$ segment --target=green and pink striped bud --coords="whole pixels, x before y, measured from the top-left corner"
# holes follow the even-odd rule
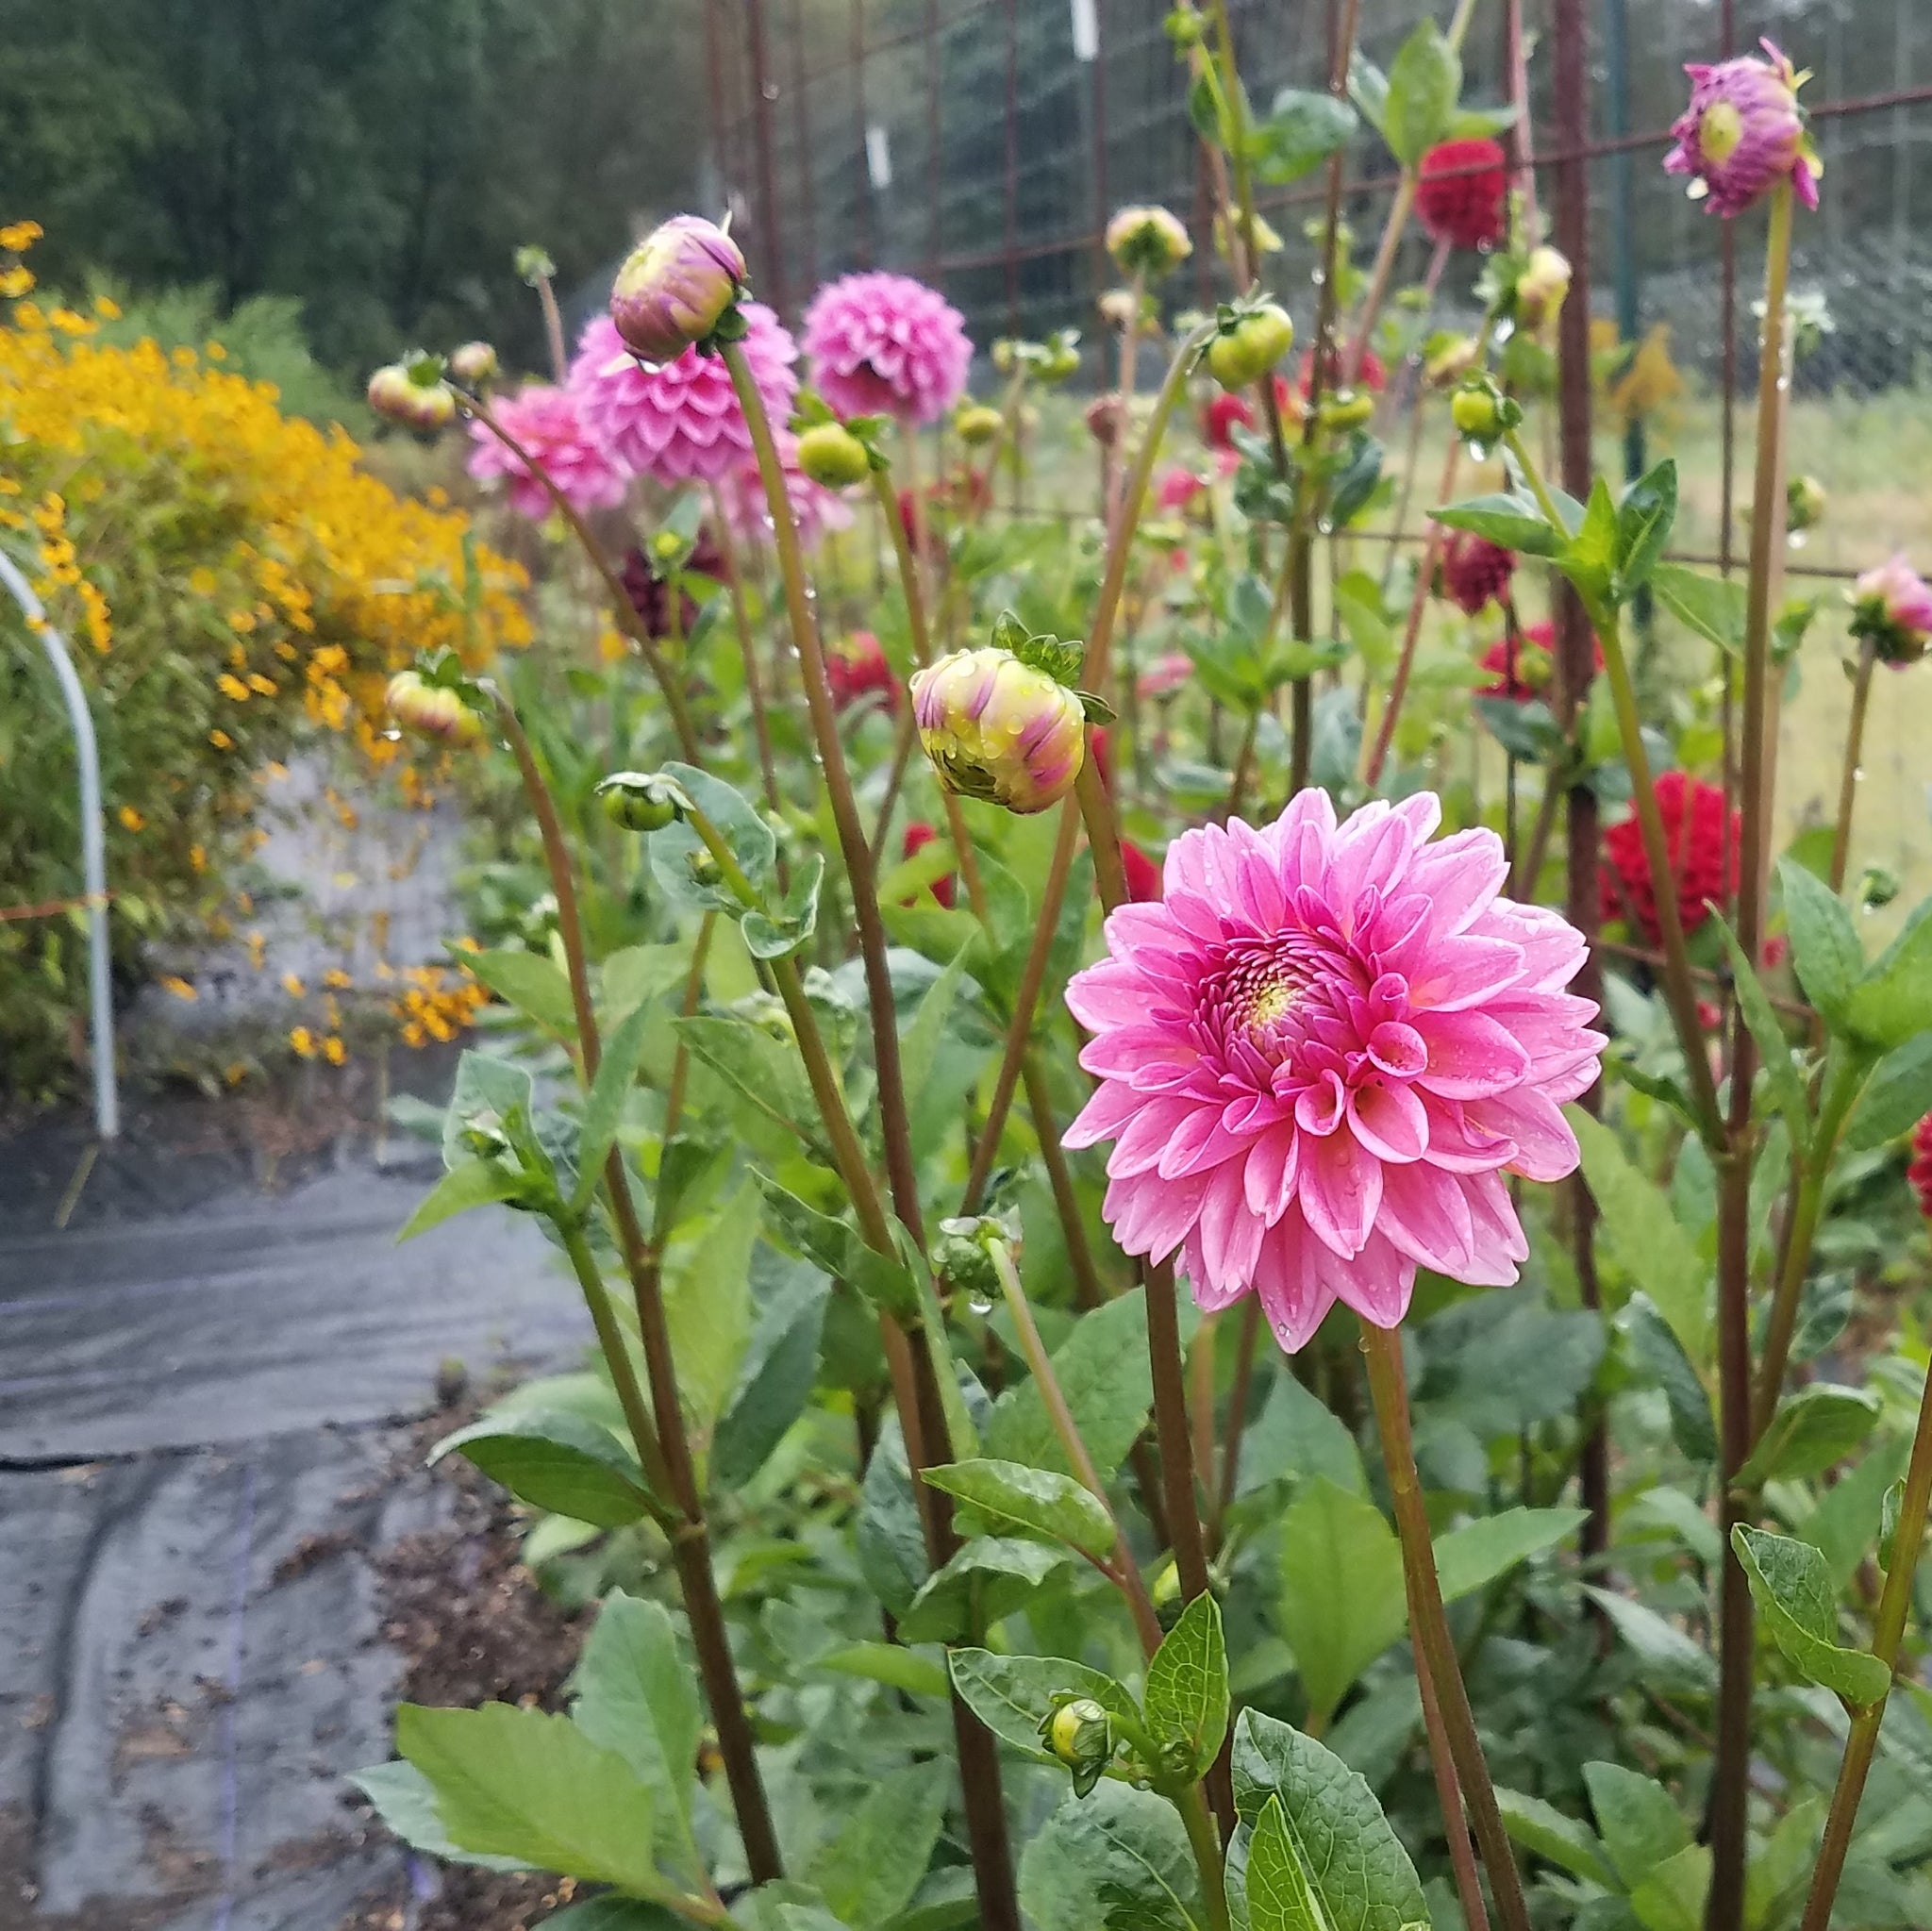
[[[633,251],[617,273],[609,301],[609,315],[626,347],[646,362],[672,363],[688,348],[709,338],[742,291],[747,272],[743,254],[724,229],[699,217],[680,214],[665,222]]]
[[[1065,796],[1075,781],[1085,756],[1085,717],[1079,694],[999,646],[957,651],[912,675],[913,712],[922,745],[943,788],[959,795],[995,803],[1022,816],[1041,812]]]
[[[1912,568],[1902,553],[1857,577],[1852,589],[1853,612],[1850,628],[1856,638],[1874,646],[1877,656],[1892,665],[1903,665],[1922,658],[1932,641],[1932,590]]]

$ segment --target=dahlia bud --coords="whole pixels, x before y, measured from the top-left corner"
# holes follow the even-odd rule
[[[991,363],[996,372],[1003,375],[1012,375],[1017,363],[1018,344],[1013,338],[999,338],[992,343],[991,351]]]
[[[1137,327],[1141,318],[1141,303],[1131,289],[1116,288],[1103,291],[1096,301],[1096,309],[1105,324],[1124,335]]]
[[[1823,520],[1828,502],[1827,492],[1816,477],[1807,474],[1790,477],[1787,487],[1787,529],[1794,534],[1810,529]]]
[[[1252,231],[1255,256],[1258,257],[1280,251],[1284,245],[1281,236],[1259,212],[1252,214]],[[1216,253],[1231,258],[1228,225],[1224,216],[1218,210],[1213,217],[1213,237]],[[1245,225],[1238,220],[1234,231],[1238,236],[1248,232]]]
[[[1162,207],[1132,206],[1120,209],[1108,225],[1105,237],[1107,249],[1124,275],[1139,275],[1149,280],[1162,279],[1191,253],[1191,242],[1181,221]]]
[[[672,780],[659,774],[625,771],[608,775],[594,789],[608,819],[624,829],[645,834],[662,829],[681,816],[688,802],[681,789]]]
[[[1676,143],[1664,158],[1665,172],[1690,175],[1691,198],[1707,198],[1710,210],[1727,219],[1744,211],[1779,179],[1789,177],[1799,199],[1808,209],[1818,208],[1817,179],[1823,168],[1806,132],[1806,118],[1796,93],[1806,78],[1769,39],[1760,41],[1766,58],[1746,55],[1713,65],[1690,64],[1686,70],[1693,83],[1690,105],[1672,128]]]
[[[1206,356],[1209,375],[1224,389],[1238,391],[1251,387],[1276,367],[1292,348],[1295,326],[1286,310],[1271,302],[1237,318],[1212,339]]]
[[[1555,248],[1543,244],[1532,250],[1515,286],[1515,313],[1518,325],[1530,331],[1540,329],[1560,310],[1571,285],[1573,272],[1569,260]]]
[[[1424,356],[1424,377],[1432,389],[1440,391],[1454,388],[1475,367],[1480,356],[1480,345],[1474,336],[1450,337]]]
[[[423,434],[434,434],[453,422],[457,407],[455,394],[434,371],[437,365],[426,360],[420,364],[391,364],[376,370],[370,379],[365,396],[371,408],[381,418]]]
[[[1317,423],[1323,429],[1336,433],[1343,433],[1365,424],[1373,419],[1376,404],[1373,395],[1349,390],[1324,397],[1317,408]]]
[[[1494,441],[1506,427],[1501,399],[1487,384],[1458,388],[1451,401],[1452,419],[1457,432],[1476,441]]]
[[[724,229],[697,216],[678,215],[664,223],[633,251],[617,273],[609,301],[610,317],[625,345],[643,360],[661,364],[675,360],[687,348],[708,338],[742,291],[747,270],[742,253]]]
[[[1045,353],[1040,362],[1036,374],[1043,384],[1059,384],[1079,371],[1078,331],[1069,329],[1055,332],[1044,344]]]
[[[962,442],[970,446],[983,445],[996,440],[1002,432],[1004,419],[998,409],[985,405],[974,405],[962,408],[955,418],[955,429]]]
[[[941,1222],[940,1237],[931,1249],[929,1258],[935,1278],[951,1293],[963,1296],[980,1312],[990,1308],[1001,1292],[1001,1282],[989,1250],[989,1240],[1008,1238],[1003,1223],[987,1217],[966,1217]]]
[[[407,670],[394,674],[386,690],[386,707],[398,725],[417,735],[443,741],[458,747],[469,747],[484,741],[484,723],[453,689],[427,684],[418,672]]]
[[[958,794],[997,803],[1019,815],[1037,814],[1063,797],[1073,787],[1085,756],[1085,717],[1078,694],[996,645],[955,652],[915,674],[911,681],[913,712],[923,746],[943,788]]]
[[[1924,656],[1932,641],[1932,590],[1912,569],[1902,552],[1885,563],[1860,575],[1853,585],[1851,632],[1862,643],[1871,643],[1878,657],[1894,665],[1909,663]]]
[[[829,489],[843,488],[864,480],[870,474],[871,458],[864,443],[841,423],[819,423],[799,435],[795,445],[798,469],[811,481]]]
[[[1104,1706],[1091,1698],[1073,1697],[1058,1702],[1040,1728],[1042,1740],[1057,1758],[1074,1773],[1075,1794],[1085,1795],[1103,1773],[1114,1749],[1112,1720]]]
[[[1103,447],[1111,447],[1119,438],[1122,414],[1119,396],[1109,393],[1096,397],[1085,409],[1084,418],[1091,435]]]
[[[449,373],[467,388],[477,389],[493,380],[499,373],[499,358],[493,346],[487,341],[475,341],[462,344],[451,353],[448,361]]]

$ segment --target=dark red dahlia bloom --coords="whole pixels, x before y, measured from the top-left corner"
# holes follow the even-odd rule
[[[1123,840],[1122,854],[1129,899],[1136,903],[1158,903],[1162,897],[1163,883],[1161,868],[1135,843]]]
[[[1387,385],[1387,370],[1373,349],[1364,349],[1357,379],[1354,387],[1362,391],[1379,394]],[[1353,354],[1338,342],[1324,362],[1323,393],[1332,397],[1342,385],[1342,375]],[[1305,406],[1309,396],[1313,366],[1313,353],[1312,349],[1304,352],[1298,372],[1297,396]]]
[[[1443,593],[1467,615],[1474,616],[1493,601],[1499,601],[1507,591],[1516,564],[1516,554],[1472,532],[1460,531],[1451,537],[1441,555],[1441,581]]]
[[[1722,902],[1738,885],[1740,874],[1740,814],[1735,807],[1726,818],[1723,790],[1674,769],[1657,778],[1656,791],[1674,874],[1679,920],[1688,934],[1708,916],[1709,902]],[[1661,941],[1657,897],[1644,852],[1635,812],[1604,832],[1599,896],[1604,919],[1626,919],[1654,944]]]
[[[1415,207],[1421,225],[1434,241],[1469,251],[1498,246],[1507,238],[1507,159],[1501,145],[1487,137],[1447,141],[1425,152],[1419,166]]]
[[[1911,1137],[1912,1157],[1907,1167],[1907,1177],[1916,1195],[1923,1214],[1932,1220],[1932,1113],[1918,1121]]]
[[[888,710],[897,711],[899,693],[898,683],[876,636],[861,629],[829,645],[825,653],[827,679],[836,707],[842,711],[870,694],[881,696]]]
[[[1554,678],[1554,630],[1551,623],[1544,621],[1526,626],[1521,633],[1512,672],[1507,636],[1489,647],[1479,660],[1481,668],[1496,674],[1494,682],[1476,691],[1478,695],[1507,698],[1520,703],[1544,695]],[[1601,640],[1592,635],[1594,669],[1602,671],[1605,663]]]
[[[933,825],[924,822],[917,821],[907,824],[902,844],[902,857],[908,859],[935,841],[939,835]],[[955,907],[956,891],[954,874],[948,874],[934,881],[930,889],[931,894],[944,908],[951,909]]]

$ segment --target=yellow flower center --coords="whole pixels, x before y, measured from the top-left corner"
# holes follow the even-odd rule
[[[1737,107],[1729,101],[1721,100],[1710,104],[1699,121],[1698,142],[1704,159],[1712,166],[1723,166],[1730,159],[1741,142],[1744,131],[1742,118]]]

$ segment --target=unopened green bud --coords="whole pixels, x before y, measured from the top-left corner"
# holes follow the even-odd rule
[[[797,439],[796,453],[799,469],[812,481],[834,490],[863,481],[870,473],[870,456],[863,442],[841,423],[824,423],[805,430]]]
[[[493,380],[499,373],[499,358],[493,346],[487,341],[475,341],[464,343],[451,353],[448,363],[450,374],[467,388],[476,389]]]
[[[1108,223],[1105,235],[1107,249],[1123,274],[1139,275],[1150,281],[1162,279],[1191,253],[1191,241],[1183,224],[1171,211],[1158,206],[1132,206],[1120,209]]]
[[[377,370],[371,377],[365,393],[369,406],[378,416],[422,434],[433,435],[453,422],[458,408],[455,394],[441,378],[437,363],[426,359],[419,363],[391,364]]]
[[[1061,1705],[1046,1719],[1045,1740],[1056,1758],[1078,1773],[1097,1762],[1104,1766],[1113,1748],[1112,1722],[1104,1706],[1090,1698],[1075,1698]]]
[[[1478,441],[1492,441],[1501,435],[1505,424],[1499,397],[1489,386],[1468,386],[1457,390],[1451,400],[1452,419],[1457,429],[1464,436]]]
[[[715,887],[722,882],[723,875],[722,869],[716,857],[706,848],[691,851],[687,859],[687,869],[693,883],[703,887]]]
[[[608,820],[625,829],[644,833],[661,830],[680,816],[685,803],[683,793],[674,781],[658,774],[625,771],[609,774],[594,789]]]
[[[944,1221],[928,1257],[936,1279],[952,1294],[962,1296],[978,1310],[989,1308],[998,1297],[1002,1287],[987,1245],[987,1224],[975,1217]]]
[[[1790,477],[1787,487],[1787,528],[1793,534],[1807,530],[1823,520],[1828,502],[1827,492],[1816,477],[1808,474],[1800,474]]]
[[[1464,335],[1451,338],[1438,346],[1425,357],[1424,367],[1424,378],[1432,389],[1445,390],[1460,383],[1479,360],[1480,347],[1475,338]]]
[[[1207,351],[1208,371],[1224,388],[1234,391],[1249,388],[1270,374],[1288,354],[1294,341],[1294,325],[1286,310],[1272,302],[1239,317],[1214,337]]]
[[[1515,285],[1514,305],[1518,325],[1529,330],[1539,329],[1560,310],[1570,287],[1573,274],[1569,260],[1555,248],[1545,245],[1533,249]]]
[[[1858,888],[1858,902],[1867,908],[1879,908],[1890,904],[1900,893],[1902,885],[1898,874],[1889,867],[1874,863],[1864,867]]]
[[[983,445],[997,439],[1003,428],[1003,419],[998,409],[985,405],[973,405],[960,409],[955,419],[955,428],[962,442],[970,446]]]
[[[1372,394],[1343,390],[1322,400],[1317,411],[1317,419],[1321,427],[1331,432],[1341,433],[1365,424],[1373,419],[1375,409],[1375,400]]]

